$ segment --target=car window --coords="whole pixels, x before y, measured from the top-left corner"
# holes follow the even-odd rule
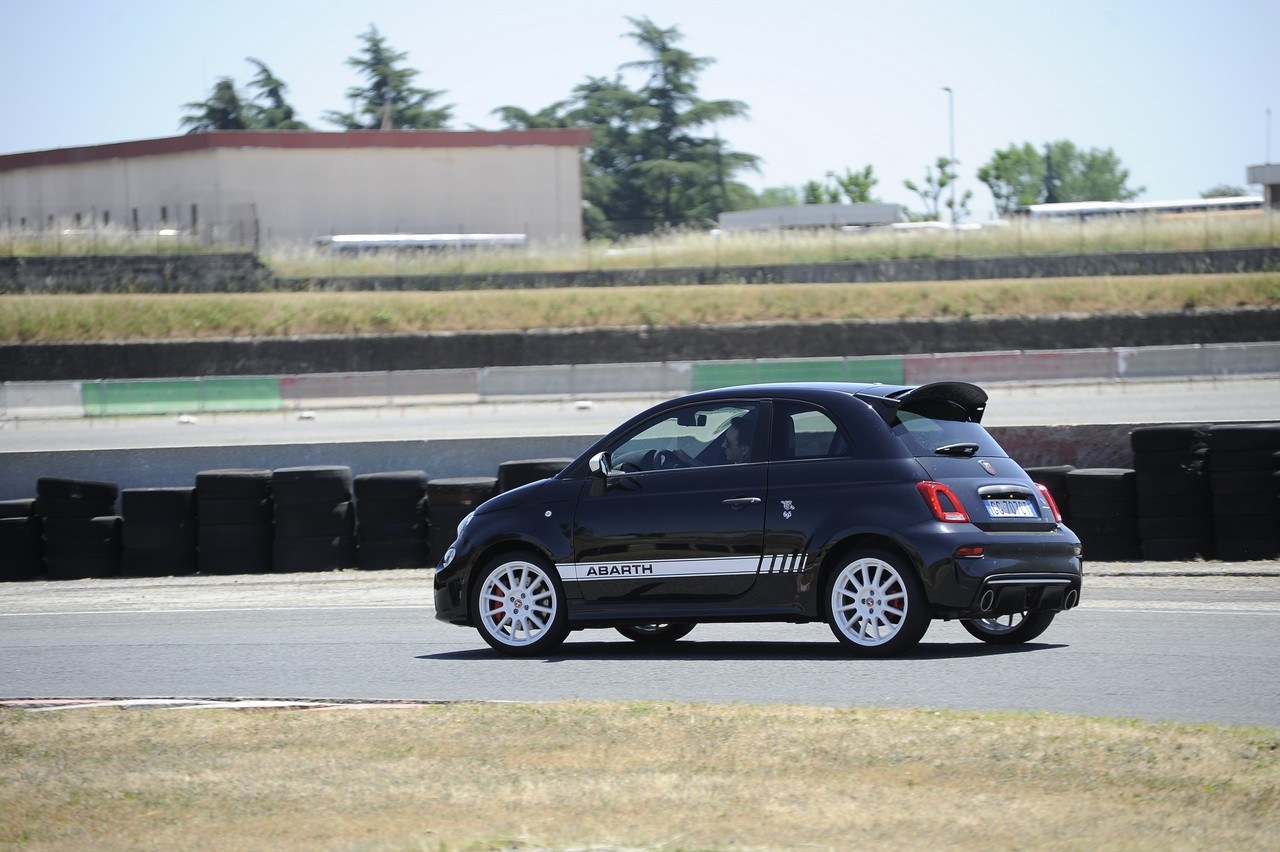
[[[755,403],[716,403],[676,409],[643,424],[611,450],[612,462],[615,469],[627,471],[645,471],[663,468],[720,465],[758,460],[755,444],[758,407]]]
[[[792,402],[779,402],[776,408],[773,460],[825,458],[848,455],[851,447],[843,432],[826,412],[806,403]]]
[[[1005,456],[1003,451],[981,424],[970,421],[968,413],[962,406],[936,401],[905,407],[898,412],[891,430],[915,456],[951,455],[968,456]]]

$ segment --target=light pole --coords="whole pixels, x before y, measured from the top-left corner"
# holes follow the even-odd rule
[[[955,226],[957,217],[956,200],[956,182],[957,178],[955,152],[954,96],[954,92],[951,87],[941,87],[948,94],[949,114],[949,166],[953,173],[951,184],[951,224]]]

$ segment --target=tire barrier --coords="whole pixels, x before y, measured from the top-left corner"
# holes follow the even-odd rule
[[[1213,509],[1213,526],[1219,558],[1230,560],[1272,559],[1280,556],[1280,424],[1215,425],[1209,428],[1209,478]]]
[[[464,517],[489,497],[558,473],[570,458],[516,459],[498,465],[498,475],[430,479],[422,469],[354,475],[346,466],[208,470],[197,473],[195,487],[118,489],[113,483],[41,476],[36,497],[0,501],[0,582],[46,579],[315,571],[342,569],[429,568],[438,563]],[[1244,561],[1280,558],[1280,423],[1177,424],[1135,427],[1129,434],[1133,468],[1026,467],[1027,473],[1050,491],[1067,524],[1082,538],[1086,561],[1184,561],[1202,559]]]
[[[266,573],[272,571],[272,545],[274,534],[271,492],[272,472],[264,469],[219,469],[199,472],[196,477],[197,566],[200,573],[219,574]]]
[[[355,566],[355,516],[352,503],[353,481],[351,469],[344,466],[306,466],[276,469],[271,475],[271,489],[274,506],[275,533],[272,550],[274,571],[279,572],[297,572],[347,569]]]
[[[573,458],[549,458],[545,459],[529,459],[508,461],[501,464],[498,471],[497,482],[498,493],[504,493],[520,486],[554,476],[572,462]]]
[[[43,560],[42,522],[35,512],[35,498],[14,499],[0,502],[0,582],[31,580],[42,574],[44,569]]]
[[[478,476],[446,478],[428,481],[429,553],[429,564],[436,565],[456,536],[457,525],[477,506],[497,493],[497,477]]]
[[[119,489],[114,483],[43,476],[37,482],[36,512],[41,518],[45,575],[50,579],[83,579],[115,577],[119,575],[121,518],[115,513]]]
[[[1207,463],[1209,433],[1207,424],[1173,424],[1137,428],[1130,434],[1134,461],[1139,531],[1141,537],[1143,558],[1155,561],[1210,559],[1215,555],[1214,532]]]
[[[1141,558],[1141,545],[1138,525],[1135,471],[1128,469],[1104,468],[1071,470],[1066,476],[1071,515],[1068,525],[1080,538],[1084,546],[1085,558],[1101,561],[1133,561]]]
[[[121,492],[121,509],[124,522],[122,532],[121,575],[131,577],[152,577],[194,573],[197,568],[197,534],[195,487],[126,489]]]
[[[363,474],[355,477],[354,488],[357,509],[356,558],[357,567],[366,570],[427,567],[429,563],[428,477],[425,471],[400,471],[394,472]]]

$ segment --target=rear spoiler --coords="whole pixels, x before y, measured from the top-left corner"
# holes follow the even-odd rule
[[[978,386],[965,382],[944,382],[930,383],[914,387],[894,389],[885,388],[886,393],[878,394],[870,390],[857,392],[855,396],[871,405],[890,426],[896,421],[898,410],[909,403],[913,405],[939,403],[958,408],[965,413],[965,419],[980,424],[988,398],[987,393]]]

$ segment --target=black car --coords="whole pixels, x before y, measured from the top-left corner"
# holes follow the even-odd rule
[[[1043,633],[1058,612],[1077,606],[1082,581],[1081,542],[1063,523],[1047,489],[1034,483],[980,424],[988,395],[972,383],[942,382],[913,387],[833,383],[766,384],[701,392],[660,403],[619,426],[555,476],[503,493],[479,506],[463,523],[434,575],[436,618],[476,628],[488,644],[507,655],[544,655],[577,628],[614,628],[635,641],[658,643],[679,640],[699,622],[827,622],[838,640],[860,655],[883,656],[907,651],[921,639],[931,619],[960,619],[971,634],[989,643],[1024,643]]]

